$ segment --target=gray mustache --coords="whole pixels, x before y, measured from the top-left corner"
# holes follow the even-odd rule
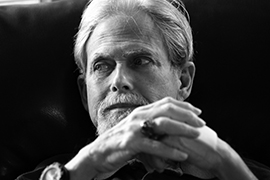
[[[131,104],[137,106],[145,105],[149,104],[149,101],[142,96],[134,93],[128,93],[130,94],[125,94],[109,95],[100,103],[99,108],[103,114],[107,108],[116,104]]]

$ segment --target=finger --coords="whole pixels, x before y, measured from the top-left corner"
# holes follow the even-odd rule
[[[161,142],[153,140],[146,138],[142,138],[139,145],[134,145],[134,148],[137,148],[137,152],[141,152],[153,155],[166,159],[168,159],[176,161],[183,161],[187,159],[189,155],[175,148],[173,148],[164,144]]]
[[[172,103],[178,106],[187,110],[189,110],[196,114],[197,115],[199,115],[203,112],[200,109],[187,102],[183,101],[180,101],[175,99],[171,97],[165,97],[167,98],[163,98],[160,103],[163,104]]]
[[[160,173],[164,171],[164,170],[167,166],[167,164],[164,159],[156,156],[151,156],[151,162],[153,165],[154,169]]]
[[[160,117],[153,120],[154,125],[154,129],[157,133],[162,134],[166,134],[171,135],[184,137],[191,138],[196,138],[200,135],[200,131],[198,129],[191,126],[187,124],[180,122],[178,122],[169,118],[165,117]]]
[[[203,112],[200,109],[187,102],[177,100],[171,97],[166,97],[162,99],[153,103],[149,104],[143,107],[146,109],[153,108],[155,106],[159,106],[170,103],[177,105],[179,107],[183,108],[187,110],[189,110],[196,114],[197,116],[201,114]]]
[[[186,152],[188,151],[185,146],[183,146],[179,136],[168,136],[162,139],[162,143],[163,143],[171,147],[176,148],[181,151]]]
[[[153,156],[148,154],[142,153],[141,153],[135,158],[142,162],[144,166],[148,173],[149,171],[150,173],[154,171],[155,169],[152,165],[151,160],[151,156]]]
[[[169,118],[173,119],[180,122],[184,122],[192,126],[197,127],[201,127],[205,125],[206,124],[205,121],[204,121],[194,113],[191,111],[180,107],[172,103],[168,103],[160,106],[156,106],[154,111],[151,112],[151,117],[156,118],[156,117],[165,116]]]
[[[145,167],[148,172],[153,172],[155,170],[159,172],[163,172],[164,169],[168,166],[166,161],[163,159],[159,157],[153,155],[142,153],[136,158],[139,160],[143,163]]]

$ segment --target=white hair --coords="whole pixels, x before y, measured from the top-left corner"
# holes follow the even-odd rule
[[[98,23],[107,18],[112,16],[121,14],[126,15],[131,15],[139,11],[146,13],[153,21],[155,25],[159,30],[160,34],[163,38],[164,44],[168,52],[168,57],[173,67],[180,67],[188,61],[191,61],[193,56],[193,43],[191,27],[190,27],[188,14],[181,0],[90,0],[83,14],[79,29],[76,38],[74,52],[75,60],[82,74],[85,75],[87,63],[86,52],[86,44],[88,40]]]

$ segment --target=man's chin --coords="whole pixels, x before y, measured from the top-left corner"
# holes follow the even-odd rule
[[[120,108],[122,109],[118,108],[120,109],[114,109],[109,111],[98,117],[100,117],[97,121],[98,125],[97,126],[97,131],[98,135],[102,134],[103,133],[109,129],[110,129],[120,122],[122,120],[128,116],[135,108],[124,108],[126,109]]]

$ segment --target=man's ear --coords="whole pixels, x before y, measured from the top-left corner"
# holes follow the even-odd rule
[[[79,89],[80,94],[82,102],[83,105],[86,110],[88,111],[88,105],[87,101],[88,103],[87,96],[87,91],[86,87],[85,78],[83,75],[80,75],[77,80],[77,82]]]
[[[184,100],[189,97],[189,96],[191,92],[192,87],[195,74],[195,66],[193,62],[186,62],[184,66],[181,69],[179,73],[179,77],[181,82],[181,85],[179,89],[179,96]]]

